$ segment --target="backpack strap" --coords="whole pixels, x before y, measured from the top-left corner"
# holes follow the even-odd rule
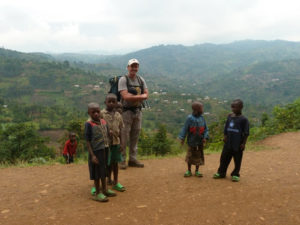
[[[126,79],[127,91],[129,88],[129,79],[128,75],[124,75]]]
[[[138,75],[136,75],[139,85],[141,88],[141,94],[144,94],[144,84],[140,76]],[[128,75],[124,75],[126,79],[127,89],[128,91],[129,87],[129,79]]]
[[[138,74],[137,77],[139,84],[141,88],[141,94],[144,94],[144,84],[140,76]]]

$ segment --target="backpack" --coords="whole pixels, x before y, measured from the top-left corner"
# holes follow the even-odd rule
[[[118,85],[119,79],[123,76],[116,76],[109,79],[110,86],[110,89],[108,93],[112,93],[116,95],[117,97],[117,101],[120,101],[121,100],[121,96],[119,91],[118,90]]]
[[[112,93],[116,95],[117,97],[117,101],[120,101],[121,99],[121,95],[119,91],[118,90],[118,85],[119,81],[122,76],[116,76],[109,79],[110,86],[110,89],[108,93]],[[135,94],[137,93],[134,93],[134,90],[130,90],[133,88],[128,85],[129,83],[129,79],[127,75],[124,75],[126,79],[127,89],[129,93]],[[136,75],[138,80],[138,82],[141,88],[141,92],[143,95],[144,91],[144,85],[142,81],[140,76]]]

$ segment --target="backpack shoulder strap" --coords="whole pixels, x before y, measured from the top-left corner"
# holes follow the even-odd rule
[[[124,76],[126,79],[127,91],[129,88],[129,79],[128,75],[124,75]]]
[[[138,82],[141,88],[141,92],[143,95],[144,91],[144,83],[139,75],[136,75],[138,80]]]

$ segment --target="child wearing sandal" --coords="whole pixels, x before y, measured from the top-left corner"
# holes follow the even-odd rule
[[[217,174],[216,172],[213,176],[214,179],[225,178],[226,176],[227,169],[229,165],[232,157],[234,160],[235,167],[231,174],[233,183],[240,181],[240,173],[239,175],[242,159],[243,154],[249,133],[249,122],[247,118],[242,115],[243,103],[241,99],[235,99],[231,104],[232,113],[228,115],[224,130],[224,145],[221,156],[220,160],[220,164]]]
[[[197,101],[192,103],[192,108],[193,112],[187,118],[179,136],[179,138],[181,141],[181,145],[183,145],[187,135],[187,140],[188,148],[186,156],[186,161],[188,165],[188,169],[184,175],[184,177],[188,177],[192,176],[191,165],[196,165],[195,172],[195,176],[200,177],[204,176],[199,172],[199,166],[204,164],[204,156],[203,147],[206,142],[208,138],[208,129],[204,117],[202,116],[203,112],[203,104]]]
[[[117,96],[111,93],[106,96],[105,103],[106,107],[107,108],[103,110],[102,109],[101,114],[103,118],[107,123],[110,129],[111,134],[111,141],[110,152],[108,158],[108,166],[109,170],[108,179],[108,184],[113,185],[112,189],[122,192],[126,190],[125,187],[118,182],[118,163],[123,161],[121,152],[122,152],[120,147],[121,135],[121,131],[124,126],[123,120],[121,115],[117,110]],[[113,171],[113,175],[114,179],[112,182],[111,178],[111,174]]]
[[[100,108],[99,104],[95,103],[89,103],[88,106],[88,112],[90,119],[85,124],[85,137],[89,154],[88,165],[89,165],[90,179],[94,181],[95,188],[94,186],[91,191],[94,196],[93,200],[103,202],[107,202],[109,197],[117,196],[112,190],[107,189],[106,183],[107,171],[107,157],[108,153],[109,141],[108,137],[109,131],[107,124],[105,120],[100,118]],[[102,187],[100,191],[100,180]]]

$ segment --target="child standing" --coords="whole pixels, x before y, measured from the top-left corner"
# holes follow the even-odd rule
[[[204,117],[202,116],[203,112],[203,104],[199,102],[194,102],[192,105],[192,110],[193,110],[192,114],[188,116],[179,136],[182,146],[184,143],[186,135],[187,139],[188,148],[186,157],[186,161],[188,165],[188,169],[184,175],[184,177],[188,177],[192,176],[191,165],[195,165],[196,167],[195,172],[195,176],[200,177],[204,176],[198,171],[200,165],[204,165],[204,157],[203,146],[208,138],[208,129]]]
[[[116,111],[120,113],[120,115],[122,115],[123,109],[122,103],[121,102],[117,102],[116,106],[115,110],[116,108]]]
[[[109,133],[108,127],[106,122],[104,119],[100,119],[100,106],[96,103],[90,103],[88,106],[88,113],[91,119],[85,123],[85,135],[89,156],[88,164],[89,164],[90,179],[94,181],[95,189],[95,196],[93,199],[97,201],[104,202],[108,201],[108,197],[116,196],[115,192],[111,190],[107,189],[106,185],[107,169],[107,158],[109,143],[108,135]],[[100,191],[100,179],[102,186],[102,191]]]
[[[67,164],[75,162],[74,161],[74,156],[76,155],[77,143],[76,138],[76,134],[74,132],[70,132],[69,134],[69,138],[65,143],[63,151],[63,155],[65,159]]]
[[[234,160],[235,167],[231,174],[233,182],[238,182],[240,179],[240,175],[239,173],[241,165],[243,153],[249,133],[249,123],[247,118],[242,115],[243,103],[241,99],[235,99],[231,104],[232,113],[228,115],[224,130],[224,145],[220,160],[220,165],[217,173],[212,177],[216,179],[221,178],[225,178],[228,166],[233,156]]]
[[[105,101],[106,109],[102,110],[101,114],[103,118],[108,124],[110,131],[112,135],[111,139],[110,153],[108,158],[109,172],[109,178],[108,182],[113,185],[113,189],[121,192],[125,191],[125,187],[118,182],[118,163],[123,161],[121,152],[122,152],[120,147],[121,135],[121,130],[123,129],[124,125],[123,120],[121,115],[117,110],[117,96],[114,94],[109,93],[106,97]],[[114,179],[112,183],[111,179],[111,173],[113,172]]]

